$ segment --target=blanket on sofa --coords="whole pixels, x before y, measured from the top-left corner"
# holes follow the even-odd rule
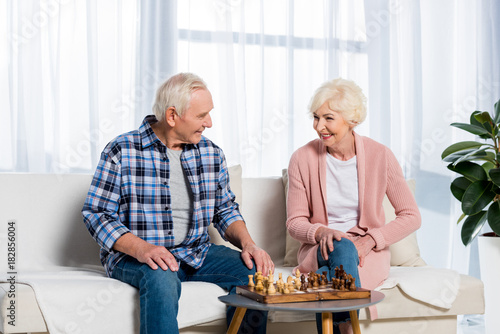
[[[440,308],[450,309],[457,296],[460,285],[460,276],[458,272],[448,269],[436,268],[429,266],[423,267],[391,267],[389,278],[385,281],[383,285],[375,289],[379,291],[386,289],[390,289],[398,285],[406,294],[415,299]]]
[[[21,272],[18,277],[18,282],[30,285],[34,291],[48,329],[51,334],[102,333],[114,333],[131,334],[139,332],[139,301],[138,292],[135,288],[114,279],[109,278],[101,271],[62,268],[58,270],[53,270],[49,272]],[[204,283],[184,282],[182,291],[178,319],[178,323],[180,328],[211,321],[221,318],[221,314],[225,315],[225,305],[219,301],[217,297],[226,294],[224,290],[212,284]],[[201,298],[204,303],[197,303]]]

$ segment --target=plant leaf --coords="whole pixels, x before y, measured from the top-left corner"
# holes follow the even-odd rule
[[[473,112],[472,113],[470,117],[470,123],[471,125],[475,125],[481,127],[482,125],[482,124],[476,117],[476,115],[479,115],[483,112],[481,111],[477,111],[477,110]]]
[[[500,168],[489,169],[489,175],[491,179],[494,184],[500,187]]]
[[[488,222],[493,231],[497,234],[500,235],[500,202],[496,201],[489,207],[487,216]]]
[[[453,153],[443,158],[443,161],[448,162],[450,162],[456,164],[462,161],[469,161],[486,157],[487,155],[484,151],[488,149],[489,148],[485,148],[483,149],[468,149]]]
[[[490,124],[492,121],[491,114],[490,116],[489,112],[483,111],[485,112],[477,112],[473,113],[473,117],[480,123],[484,126],[484,123],[486,123]]]
[[[489,170],[494,169],[496,167],[494,163],[490,161],[486,162],[482,165],[482,166],[484,170],[488,173],[489,173]]]
[[[480,147],[484,144],[474,141],[462,141],[464,142],[459,142],[451,145],[444,150],[441,156],[442,160],[443,159],[451,154],[456,153],[461,151],[479,147]]]
[[[484,159],[488,156],[486,152],[485,151],[489,149],[487,146],[486,148],[471,150],[467,153],[457,159],[454,163],[455,165],[463,161],[467,161],[480,160]]]
[[[495,194],[492,190],[493,183],[489,181],[475,181],[468,187],[463,195],[462,200],[462,211],[466,214],[473,215],[479,212],[487,206],[492,201],[495,196]]]
[[[462,241],[465,246],[469,245],[477,236],[481,230],[486,221],[487,215],[486,217],[487,211],[481,211],[474,215],[469,216],[465,221],[462,227],[461,233],[461,237]]]
[[[467,215],[464,213],[462,213],[462,214],[457,221],[457,224],[459,224]]]
[[[500,124],[500,100],[494,104],[494,123],[496,124]]]
[[[489,135],[489,132],[481,126],[468,124],[464,123],[453,123],[450,125],[461,129],[476,135]]]
[[[450,164],[446,167],[450,170],[464,176],[471,181],[486,180],[488,179],[486,172],[481,166],[475,163],[469,161],[465,161],[457,164],[456,165]]]
[[[451,191],[454,197],[461,202],[464,194],[466,190],[472,183],[471,181],[464,177],[458,177],[451,183],[450,188]]]
[[[476,111],[475,111],[471,114],[470,119],[470,123],[471,125],[475,125],[483,128],[487,130],[488,134],[483,134],[478,136],[481,138],[486,139],[491,139],[492,128],[490,122],[489,124],[489,120],[491,120],[491,116],[488,114],[489,115],[483,114],[488,112]]]

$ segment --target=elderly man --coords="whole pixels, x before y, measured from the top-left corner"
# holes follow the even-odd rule
[[[201,134],[212,125],[210,113],[213,108],[212,97],[204,81],[194,74],[180,73],[167,80],[157,91],[153,115],[147,116],[138,130],[121,135],[109,143],[103,151],[82,211],[86,226],[101,248],[101,260],[109,276],[127,283],[139,289],[141,333],[178,333],[177,315],[182,281],[202,281],[214,283],[234,293],[237,285],[247,284],[248,276],[256,271],[267,272],[275,267],[269,255],[255,244],[248,232],[230,187],[225,157],[221,149]],[[247,314],[240,329],[255,333],[266,331],[267,313],[254,311]],[[211,244],[207,229],[211,221],[223,237],[243,251],[239,252],[226,247]],[[234,308],[228,308],[227,319],[229,323],[234,313]]]

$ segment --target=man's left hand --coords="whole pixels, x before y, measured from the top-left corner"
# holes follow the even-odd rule
[[[269,254],[254,244],[244,247],[243,247],[242,251],[241,256],[244,262],[249,269],[253,269],[253,261],[256,265],[256,271],[261,272],[265,276],[267,276],[270,270],[273,272],[275,267],[273,262]]]

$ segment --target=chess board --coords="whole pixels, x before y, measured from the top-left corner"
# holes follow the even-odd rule
[[[260,291],[256,291],[255,288],[244,285],[236,287],[236,293],[261,303],[269,304],[278,303],[303,302],[308,301],[338,300],[341,299],[357,299],[370,298],[371,294],[370,290],[359,288],[355,290],[339,290],[328,287],[318,287],[317,289],[309,288],[305,291],[296,290],[286,294],[277,292],[271,295]]]

